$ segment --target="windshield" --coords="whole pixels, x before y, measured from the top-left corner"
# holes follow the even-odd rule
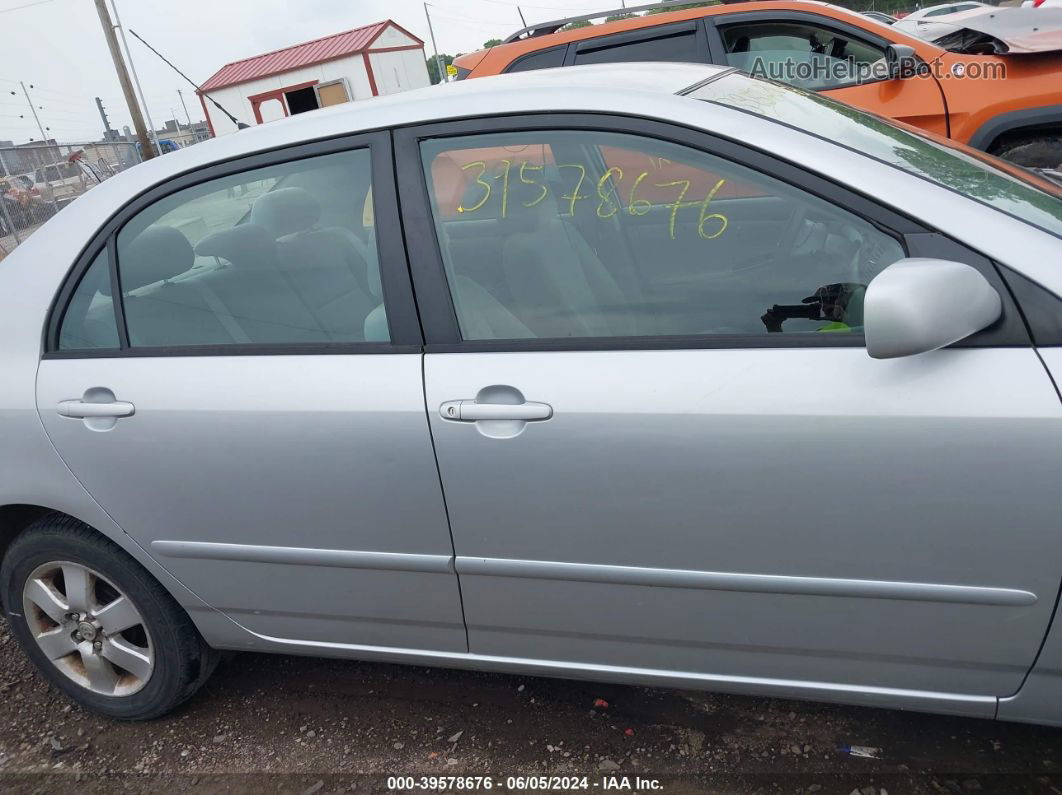
[[[816,94],[774,82],[752,78],[737,72],[686,89],[685,95],[770,119],[840,145],[959,193],[1062,238],[1062,191],[1031,173],[965,147],[946,142]]]

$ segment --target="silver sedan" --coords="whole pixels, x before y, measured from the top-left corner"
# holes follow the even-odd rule
[[[660,63],[574,68],[479,80],[309,113],[181,150],[114,176],[61,212],[0,264],[0,587],[11,630],[42,674],[79,704],[127,720],[158,716],[192,695],[213,671],[220,649],[324,655],[815,699],[1062,724],[1062,620],[1053,621],[1062,573],[1062,201],[1056,188],[1021,170],[820,97],[716,67]]]

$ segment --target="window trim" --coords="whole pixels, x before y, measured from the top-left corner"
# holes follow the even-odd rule
[[[564,65],[575,65],[580,53],[599,50],[663,38],[692,31],[697,48],[702,58],[696,62],[712,63],[710,50],[704,26],[699,18],[694,19],[645,27],[614,34],[589,38],[572,43]]]
[[[570,65],[571,48],[570,43],[566,43],[525,53],[514,59],[502,70],[503,75],[512,72],[516,66],[522,62],[541,55],[548,52],[563,51],[560,62],[557,66],[551,67],[539,67],[539,69],[544,68],[558,68]],[[537,71],[538,69],[520,70],[521,71]],[[462,79],[459,75],[458,79]]]
[[[51,304],[45,324],[42,359],[195,356],[349,354],[407,353],[421,351],[423,340],[415,304],[400,223],[386,224],[378,222],[381,217],[400,217],[394,173],[391,136],[388,131],[372,131],[250,153],[176,175],[141,192],[113,213],[91,238],[66,275]],[[371,159],[373,200],[378,259],[391,342],[255,343],[137,347],[130,347],[124,319],[124,304],[119,291],[113,300],[121,348],[59,350],[59,328],[77,285],[98,254],[107,247],[112,289],[118,284],[117,234],[129,220],[155,203],[179,191],[224,177],[284,163],[368,148]]]
[[[860,333],[734,335],[650,337],[612,337],[499,340],[462,340],[437,236],[420,150],[421,140],[505,132],[528,132],[556,129],[578,131],[624,133],[662,140],[737,162],[846,209],[898,240],[909,252],[907,235],[929,232],[922,224],[846,187],[772,155],[704,131],[654,119],[605,113],[557,113],[486,117],[397,128],[394,135],[397,174],[412,276],[423,328],[426,353],[459,352],[797,348],[865,347],[864,336]]]
[[[719,65],[728,66],[727,53],[722,33],[724,28],[742,24],[763,22],[794,23],[803,23],[834,30],[871,45],[885,49],[896,42],[876,33],[839,19],[804,11],[750,11],[720,15],[718,19],[711,17],[705,17],[705,23],[708,28],[707,36],[713,56],[713,62]],[[813,90],[817,93],[833,91],[885,82],[893,78],[885,77]]]

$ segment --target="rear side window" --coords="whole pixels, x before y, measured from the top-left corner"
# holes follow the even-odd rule
[[[525,55],[515,60],[505,71],[508,73],[535,70],[562,66],[565,58],[567,45],[544,50]]]
[[[107,253],[105,249],[98,255],[85,273],[68,304],[60,327],[59,340],[59,350],[82,350],[115,349],[119,347],[119,338],[111,293],[110,272]]]
[[[365,211],[372,177],[368,148],[274,165],[212,180],[168,195],[132,218],[118,233],[116,248],[122,303],[131,348],[209,345],[387,341],[372,214]]]
[[[575,65],[606,63],[647,61],[682,62],[706,62],[706,54],[700,47],[694,26],[690,25],[679,29],[670,27],[656,28],[653,33],[631,39],[629,34],[605,38],[581,45],[575,56]]]
[[[382,296],[371,195],[371,151],[361,149],[292,161],[221,177],[169,194],[134,215],[118,232],[114,246],[91,263],[71,296],[58,329],[57,349],[120,348],[125,330],[132,348],[182,347],[204,345],[388,342],[390,337]],[[115,312],[112,285],[117,276],[122,312]],[[124,317],[124,330],[115,320]]]

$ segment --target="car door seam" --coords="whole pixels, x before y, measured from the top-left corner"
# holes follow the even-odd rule
[[[426,363],[426,354],[421,354],[422,393],[426,424],[440,490],[446,524],[450,539],[452,556],[450,562],[450,568],[454,575],[457,585],[459,604],[466,643],[466,652],[471,654],[467,618],[464,604],[461,580],[456,568],[457,555],[449,509],[434,436],[431,425],[431,417],[428,405]]]

